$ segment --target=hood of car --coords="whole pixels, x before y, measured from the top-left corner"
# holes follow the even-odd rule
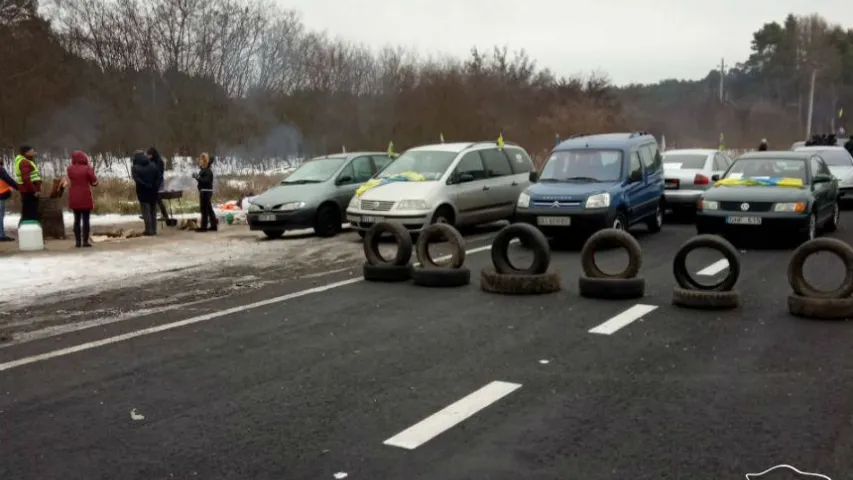
[[[310,203],[315,200],[318,196],[322,196],[328,187],[326,183],[313,183],[311,184],[281,184],[255,197],[252,201],[253,204],[268,208],[285,203],[294,202],[303,202]]]
[[[716,186],[707,190],[703,195],[703,200],[716,201],[770,202],[803,201],[810,199],[812,194],[809,188],[784,187],[774,186]]]
[[[542,182],[531,185],[526,189],[526,193],[534,200],[539,200],[546,201],[550,200],[557,201],[579,201],[584,200],[591,195],[607,192],[613,193],[619,189],[619,184],[612,182],[593,182],[587,183],[575,182],[571,183],[565,182]]]
[[[427,200],[439,186],[439,182],[435,181],[398,181],[379,185],[371,188],[364,192],[358,199],[362,200],[389,201],[412,200]]]

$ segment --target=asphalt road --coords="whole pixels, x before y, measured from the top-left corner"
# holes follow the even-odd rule
[[[475,273],[471,286],[449,290],[364,283],[351,270],[279,285],[199,305],[192,311],[179,309],[0,349],[0,479],[474,479],[741,479],[782,463],[837,479],[849,478],[853,469],[853,356],[849,355],[853,324],[800,320],[786,313],[788,249],[748,249],[742,253],[742,309],[721,313],[679,309],[671,305],[672,258],[677,247],[694,233],[689,225],[669,225],[659,234],[636,233],[645,251],[641,275],[647,280],[647,296],[639,301],[586,300],[576,295],[580,264],[578,251],[553,251],[552,266],[562,275],[565,292],[538,297],[509,297],[480,292],[478,271],[491,263],[484,243],[470,245],[467,265]],[[822,255],[807,269],[829,282],[842,270],[831,255]],[[604,334],[590,332],[623,312],[646,311]],[[694,273],[715,264],[720,257],[703,253],[689,264]],[[845,213],[837,237],[853,242],[853,214]],[[761,479],[795,478],[774,471]]]

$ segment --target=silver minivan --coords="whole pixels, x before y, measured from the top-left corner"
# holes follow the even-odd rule
[[[402,224],[413,234],[434,223],[447,223],[458,227],[481,224],[512,218],[518,197],[536,175],[532,160],[524,149],[514,144],[507,143],[501,148],[494,142],[452,143],[421,146],[407,150],[378,174],[376,178],[381,183],[352,198],[347,210],[347,219],[362,236],[373,224],[384,221],[391,221]],[[415,174],[419,181],[405,180]]]

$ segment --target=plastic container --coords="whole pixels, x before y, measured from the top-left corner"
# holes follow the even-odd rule
[[[44,250],[44,242],[42,229],[38,221],[29,220],[21,222],[18,231],[18,235],[19,251],[37,251]]]

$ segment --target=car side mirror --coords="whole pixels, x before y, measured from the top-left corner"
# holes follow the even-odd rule
[[[464,183],[473,181],[474,179],[473,175],[466,173],[464,173],[457,176],[459,184],[460,183]]]
[[[827,183],[832,181],[832,177],[824,175],[816,175],[813,180],[813,183],[817,184],[820,183]]]
[[[529,180],[531,183],[535,183],[538,181],[539,177],[539,173],[535,171],[531,171],[529,174]]]
[[[336,183],[339,185],[341,185],[349,183],[353,181],[353,177],[346,175],[339,177]]]
[[[716,182],[716,181],[720,180],[721,176],[720,174],[714,174],[713,176],[712,174],[711,180]]]
[[[641,182],[643,178],[642,171],[633,171],[629,177],[629,183],[636,183]]]

